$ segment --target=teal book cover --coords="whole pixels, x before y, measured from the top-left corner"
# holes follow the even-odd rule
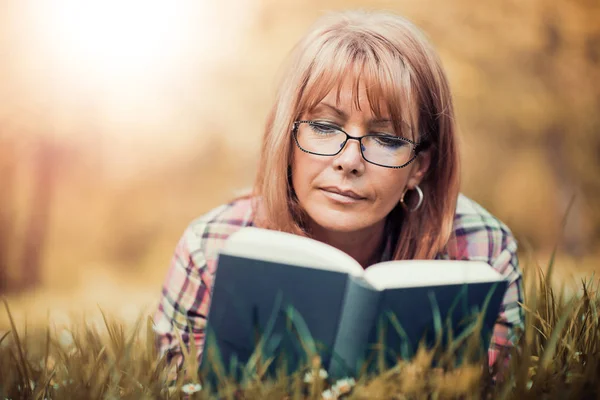
[[[231,238],[219,256],[207,324],[207,338],[204,346],[201,369],[206,375],[215,373],[215,362],[227,373],[241,379],[245,370],[268,360],[270,374],[283,367],[289,372],[309,364],[308,357],[318,355],[324,367],[332,377],[357,376],[360,371],[369,370],[382,345],[385,349],[382,354],[387,364],[391,366],[400,358],[411,358],[421,343],[429,347],[448,344],[450,330],[453,338],[464,336],[474,327],[476,318],[481,318],[479,336],[482,351],[487,348],[507,285],[503,278],[487,264],[478,262],[436,260],[422,261],[394,261],[372,265],[365,270],[349,257],[345,258],[338,250],[316,241],[283,233],[252,228],[246,228]]]

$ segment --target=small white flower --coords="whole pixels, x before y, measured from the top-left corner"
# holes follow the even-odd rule
[[[529,380],[526,386],[529,391],[531,389],[533,385],[533,381],[530,380],[530,382]]]
[[[31,389],[34,390],[36,386],[36,383],[32,380],[30,380],[30,383],[29,381]]]
[[[66,347],[70,347],[74,342],[74,340],[72,334],[68,330],[64,329],[60,332],[59,338],[59,342],[62,346]]]
[[[312,370],[306,373],[304,377],[304,381],[305,383],[309,383],[313,382],[313,374]],[[319,378],[323,379],[327,379],[328,375],[327,371],[323,369],[320,369],[319,372]]]
[[[58,383],[54,383],[56,384],[53,384],[53,388],[56,390],[57,390],[61,387],[60,386]]]
[[[322,392],[322,399],[325,400],[336,400],[338,396],[338,394],[335,390],[331,389],[328,389]]]
[[[188,384],[187,384],[182,387],[182,391],[186,393],[187,394],[192,394],[197,392],[201,390],[202,388],[203,387],[199,384],[196,384],[190,383]]]
[[[339,380],[335,382],[335,383],[332,387],[333,390],[338,393],[346,393],[350,391],[352,387],[356,385],[355,379],[351,377],[350,378],[346,377]]]

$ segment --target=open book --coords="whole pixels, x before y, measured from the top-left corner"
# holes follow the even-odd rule
[[[207,325],[201,368],[210,368],[210,345],[218,347],[221,361],[228,372],[240,365],[255,362],[258,348],[263,361],[271,357],[293,369],[306,360],[301,358],[312,351],[320,354],[323,365],[332,376],[357,375],[368,360],[372,361],[382,341],[385,347],[384,357],[390,362],[413,355],[420,343],[430,346],[447,339],[450,325],[453,339],[467,334],[475,319],[479,316],[481,348],[486,351],[507,285],[506,280],[488,264],[482,262],[429,260],[392,261],[375,264],[365,270],[350,256],[331,246],[305,237],[248,226],[231,235],[219,255]]]

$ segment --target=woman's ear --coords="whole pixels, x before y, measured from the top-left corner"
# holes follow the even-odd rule
[[[413,168],[407,183],[407,188],[411,190],[415,188],[420,183],[427,173],[431,163],[431,155],[429,151],[425,151],[420,153],[417,158],[414,162]]]

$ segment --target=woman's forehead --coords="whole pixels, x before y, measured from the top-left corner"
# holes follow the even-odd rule
[[[308,91],[303,111],[311,113],[324,112],[333,112],[343,117],[357,111],[364,113],[370,116],[377,122],[400,120],[405,127],[410,127],[412,107],[408,101],[398,104],[394,103],[397,97],[390,99],[384,89],[359,77],[347,76],[335,84],[326,92],[322,90]],[[400,87],[395,90],[402,90]]]
[[[372,105],[367,93],[366,88],[363,82],[359,82],[358,87],[354,87],[353,82],[346,78],[345,80],[328,92],[323,99],[322,99],[312,107],[311,112],[322,111],[332,111],[345,116],[357,111],[372,114],[379,114],[375,116],[381,119],[385,118],[390,119],[389,107],[384,98]]]
[[[349,105],[351,107],[355,107],[358,109],[365,109],[372,106],[367,91],[367,86],[364,79],[349,77],[344,79],[338,85],[328,92],[324,99],[330,102],[334,101],[337,106]],[[381,108],[388,109],[385,99],[381,98]],[[378,96],[377,97],[383,97],[382,89],[374,90]]]

